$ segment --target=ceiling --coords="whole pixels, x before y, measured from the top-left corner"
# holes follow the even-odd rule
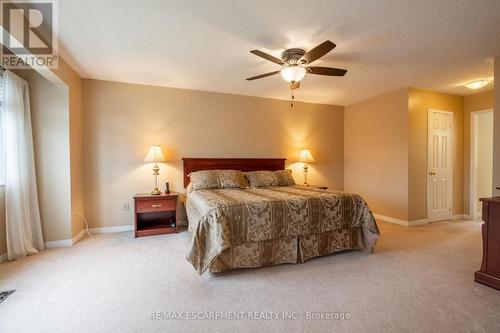
[[[279,75],[248,82],[244,78],[280,69],[275,65],[248,52],[253,49],[258,49],[278,57],[284,49],[294,47],[309,49],[328,39],[338,44],[334,50],[313,64],[319,66],[331,66],[349,69],[345,77],[306,76],[295,95],[296,100],[327,104],[346,105],[398,88],[410,86],[463,95],[477,92],[463,87],[464,83],[477,79],[493,77],[493,56],[500,55],[500,0],[471,1],[467,0],[381,0],[375,1],[363,0],[325,1],[263,0],[244,1],[220,0],[137,1],[133,0],[59,0],[59,20],[60,54],[85,78],[90,78],[283,99],[289,99],[290,92],[286,82]],[[492,90],[492,83],[481,90]]]

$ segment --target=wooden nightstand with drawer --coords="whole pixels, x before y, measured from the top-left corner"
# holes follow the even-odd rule
[[[311,185],[307,185],[309,186],[317,189],[326,190],[328,189],[328,186],[323,186]]]
[[[158,195],[142,194],[138,194],[134,196],[134,233],[136,238],[140,237],[157,235],[175,233],[177,232],[177,201],[179,194],[172,192],[171,193]]]

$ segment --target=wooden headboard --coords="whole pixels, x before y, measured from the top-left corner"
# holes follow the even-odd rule
[[[272,171],[285,169],[285,158],[182,158],[183,162],[184,186],[186,188],[190,181],[188,175],[192,172],[206,170],[238,170],[246,172],[251,171],[267,170]]]

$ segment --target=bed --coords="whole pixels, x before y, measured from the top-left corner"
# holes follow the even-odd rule
[[[255,268],[288,263],[293,264],[302,263],[312,258],[348,250],[358,250],[371,251],[380,235],[376,222],[366,202],[357,194],[321,190],[313,187],[296,185],[259,187],[191,189],[189,175],[193,172],[205,170],[239,170],[244,172],[263,171],[276,171],[285,169],[285,159],[267,159],[183,158],[184,170],[184,187],[186,187],[186,208],[192,239],[187,258],[199,275],[208,270],[214,274],[240,268]]]

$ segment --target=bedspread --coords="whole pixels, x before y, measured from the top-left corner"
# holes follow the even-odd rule
[[[372,249],[379,236],[379,231],[374,218],[367,204],[359,195],[341,192],[329,192],[311,187],[293,186],[257,188],[195,190],[188,194],[186,205],[189,223],[189,228],[193,235],[187,259],[200,275],[225,251],[243,244],[275,240],[309,240],[311,236],[334,232],[356,238],[347,241],[358,243],[360,249]],[[296,247],[290,246],[285,251],[296,251]],[[276,264],[280,263],[279,254],[276,258]]]

